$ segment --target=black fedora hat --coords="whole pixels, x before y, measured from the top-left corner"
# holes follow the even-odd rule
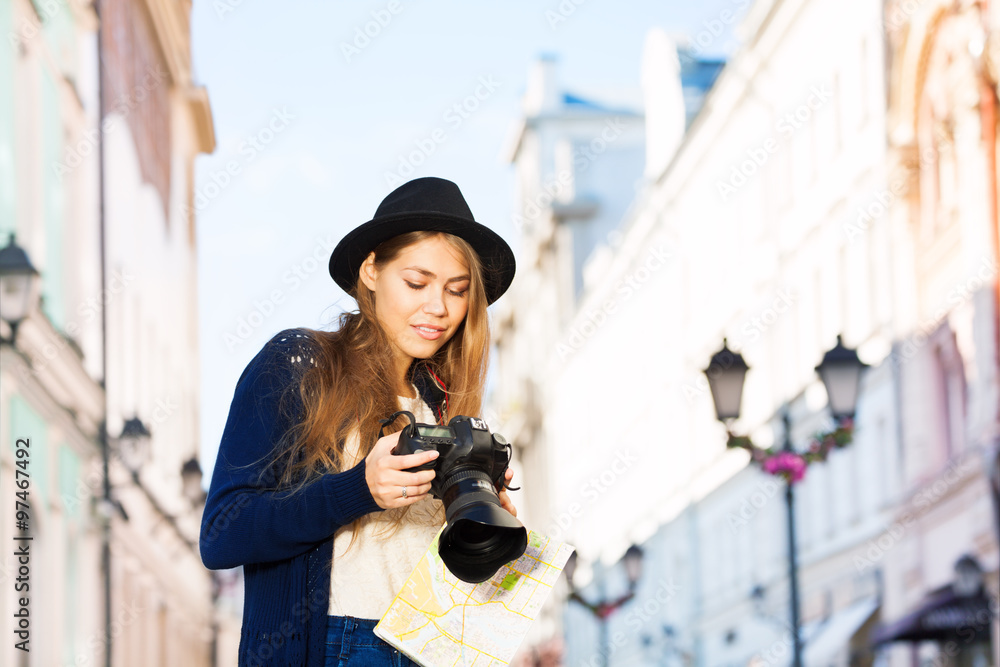
[[[512,250],[500,236],[484,225],[474,220],[472,213],[457,185],[451,181],[434,177],[425,177],[412,180],[400,186],[384,198],[372,219],[349,232],[337,245],[330,257],[329,270],[333,279],[347,293],[353,296],[360,267],[371,251],[384,241],[407,232],[421,230],[441,231],[460,237],[469,243],[479,255],[483,268],[484,286],[488,304],[492,304],[507,290],[513,279],[515,271],[515,260]]]

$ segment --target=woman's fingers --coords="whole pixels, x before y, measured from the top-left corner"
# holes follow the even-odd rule
[[[426,484],[405,486],[406,492],[405,498],[402,494],[404,486],[399,486],[393,485],[384,487],[376,498],[376,501],[385,509],[389,509],[403,507],[417,502],[426,497],[430,492],[431,488],[431,484]]]
[[[418,486],[430,483],[435,478],[436,474],[434,470],[429,470],[414,472],[399,471],[392,469],[388,469],[379,478],[379,483],[397,487],[408,486]]]
[[[414,482],[408,483],[379,482],[371,489],[373,497],[378,505],[384,509],[402,507],[419,501],[430,493],[432,485],[428,482]],[[403,493],[404,487],[406,491],[405,497]]]
[[[498,483],[498,494],[501,505],[501,507],[510,513],[515,517],[517,516],[517,512],[516,508],[510,499],[508,492],[504,486],[504,485],[509,486],[514,474],[512,469],[508,467],[505,472],[504,477],[504,483]]]
[[[386,465],[391,468],[398,470],[404,470],[420,466],[434,461],[438,457],[438,453],[435,449],[413,454],[401,455],[390,455],[383,457]]]
[[[508,494],[506,490],[503,490],[498,493],[502,508],[510,513],[515,517],[517,516],[517,512],[516,508],[511,501]]]
[[[383,509],[387,509],[409,505],[422,499],[429,491],[436,472],[432,469],[407,473],[408,469],[428,464],[437,458],[438,453],[432,450],[406,455],[395,455],[391,452],[398,442],[399,432],[380,438],[366,458],[365,476],[370,492],[377,505]],[[402,496],[405,487],[406,497]]]
[[[497,482],[496,487],[498,492],[505,489],[505,485],[509,487],[513,476],[513,470],[509,467],[505,470],[504,477],[504,482]]]

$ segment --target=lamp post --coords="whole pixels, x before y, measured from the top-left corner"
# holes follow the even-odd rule
[[[825,354],[821,364],[815,368],[826,388],[831,412],[838,426],[852,423],[856,407],[861,374],[865,366],[858,357],[856,351],[843,347],[842,337],[838,334],[836,346]],[[723,349],[714,355],[708,368],[704,371],[708,379],[718,420],[727,425],[739,417],[743,384],[748,368],[741,355],[730,350],[724,338]],[[800,634],[800,615],[793,487],[797,477],[790,472],[786,477],[785,498],[786,502],[790,602],[790,618],[793,640],[793,667],[802,667],[802,644]],[[783,431],[782,451],[790,457],[796,455],[792,444],[791,433],[790,406],[787,401],[780,409]]]
[[[110,461],[112,444],[116,447],[119,458],[132,475],[133,480],[138,480],[138,472],[148,456],[151,435],[144,423],[137,417],[126,420],[121,434],[117,438],[108,434],[107,419],[107,408],[105,404],[105,416],[99,424],[98,431],[102,462],[102,479],[103,483],[101,507],[102,511],[101,539],[102,547],[101,561],[104,609],[104,667],[112,667],[112,622],[111,541],[111,520],[116,508],[127,521],[127,516],[121,504],[112,499],[112,489],[110,475]],[[106,344],[103,364],[106,378]]]
[[[31,263],[24,249],[15,243],[15,233],[10,233],[7,246],[0,249],[0,318],[8,322],[11,328],[10,344],[14,347],[18,325],[28,314],[33,304],[37,299],[37,286],[39,273]]]
[[[610,643],[608,639],[607,620],[611,615],[634,597],[637,583],[641,576],[643,565],[643,551],[638,545],[631,545],[622,558],[626,572],[628,583],[628,591],[623,595],[612,600],[605,599],[595,603],[589,602],[580,595],[573,583],[573,578],[577,565],[577,552],[572,553],[565,567],[565,571],[570,590],[569,599],[583,606],[596,617],[600,625],[600,644],[602,648],[602,663],[605,667],[609,664],[610,648]]]

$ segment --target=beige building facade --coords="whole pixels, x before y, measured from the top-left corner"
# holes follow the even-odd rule
[[[5,508],[0,525],[0,538],[6,546],[30,536],[30,594],[22,602],[11,582],[21,566],[4,546],[0,633],[10,638],[18,627],[15,612],[24,606],[30,613],[30,653],[6,641],[0,647],[0,663],[7,665],[212,665],[217,647],[232,644],[239,620],[215,611],[214,578],[201,564],[197,547],[202,497],[198,475],[198,364],[195,223],[191,211],[195,156],[214,150],[214,133],[207,93],[191,79],[190,1],[105,0],[101,2],[9,0],[0,4],[0,27],[7,43],[0,58],[0,82],[6,90],[0,101],[0,227],[6,244],[10,232],[38,270],[39,298],[17,326],[0,323],[0,411],[0,485],[7,508],[21,470],[31,477],[28,530],[21,530]],[[121,437],[127,421],[138,419],[149,433],[148,449],[130,450]],[[102,426],[108,435],[108,494],[105,485]],[[105,613],[107,584],[110,590],[110,616]]]
[[[892,664],[1000,665],[1000,624],[996,598],[1000,595],[1000,486],[1000,349],[998,181],[997,103],[1000,56],[1000,9],[995,2],[921,2],[889,2],[885,11],[889,66],[887,142],[891,183],[896,189],[891,212],[893,224],[907,231],[896,251],[914,278],[906,297],[900,349],[904,495],[898,506],[895,523],[906,528],[884,559],[885,592],[882,613],[889,634],[904,638],[892,644]],[[955,566],[964,555],[974,556],[984,571],[987,602],[962,613]],[[948,614],[934,608],[937,601],[950,595],[958,599],[942,608],[952,614],[944,629],[933,627]]]

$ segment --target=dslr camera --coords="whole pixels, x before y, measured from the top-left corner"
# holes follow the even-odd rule
[[[445,426],[418,423],[410,411],[399,411],[381,421],[380,439],[385,427],[404,414],[410,421],[402,430],[392,454],[405,455],[436,449],[440,455],[428,464],[406,469],[410,472],[433,469],[436,473],[431,490],[432,496],[444,502],[447,524],[439,538],[439,553],[447,568],[462,581],[477,583],[488,580],[503,565],[522,556],[527,546],[527,530],[515,517],[502,508],[496,486],[505,483],[504,476],[511,457],[511,446],[501,434],[491,433],[483,419],[457,415]]]

